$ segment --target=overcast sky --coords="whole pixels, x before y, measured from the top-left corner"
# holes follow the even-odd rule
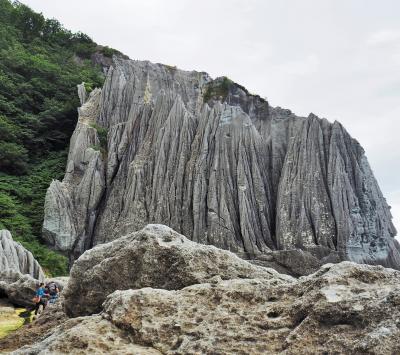
[[[339,120],[364,148],[383,192],[392,208],[396,227],[400,232],[400,148],[400,1],[396,0],[153,0],[67,0],[23,0],[22,2],[48,17],[55,17],[69,29],[86,33],[98,43],[118,49],[133,59],[144,59],[177,66],[183,69],[205,71],[214,77],[225,75],[246,87],[251,92],[267,98],[271,105],[288,108],[299,115],[307,115],[312,112],[331,121]]]

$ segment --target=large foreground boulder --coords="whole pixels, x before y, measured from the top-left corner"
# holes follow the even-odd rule
[[[19,243],[14,241],[11,234],[8,230],[0,230],[0,271],[8,270],[8,269],[17,271],[23,274],[27,274],[34,278],[39,280],[43,280],[45,276],[43,271],[40,265],[30,252],[26,249]]]
[[[347,354],[400,354],[400,272],[380,267],[362,266],[347,261],[340,264],[327,264],[316,273],[297,282],[275,285],[268,280],[245,280],[241,279],[222,281],[216,284],[199,284],[175,291],[152,289],[117,291],[108,297],[104,305],[105,312],[104,317],[122,329],[128,330],[133,337],[133,342],[151,346],[163,353],[186,354],[263,354],[267,353],[306,354],[312,353]]]
[[[66,313],[70,316],[88,315],[100,312],[102,304],[108,295],[117,290],[138,289],[147,287],[159,288],[169,290],[178,290],[191,285],[209,282],[220,279],[251,279],[255,278],[266,279],[273,279],[276,284],[295,281],[292,277],[280,274],[274,270],[250,264],[230,252],[211,246],[194,243],[182,235],[163,225],[149,225],[140,231],[133,233],[109,243],[98,246],[85,252],[74,264],[71,270],[69,282],[64,292]]]
[[[103,305],[103,312],[99,315],[74,318],[45,334],[38,343],[20,349],[16,354],[86,354],[90,353],[103,354],[115,353],[122,354],[318,354],[400,354],[400,272],[378,266],[360,265],[350,262],[343,262],[339,264],[326,264],[318,272],[295,281],[279,282],[274,278],[236,279],[222,280],[214,277],[210,282],[192,285],[178,290],[146,288],[134,290],[116,291],[108,296]],[[113,275],[103,281],[108,282]]]

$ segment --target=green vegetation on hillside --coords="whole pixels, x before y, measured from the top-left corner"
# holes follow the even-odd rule
[[[205,102],[209,101],[212,98],[225,100],[229,93],[231,86],[235,85],[233,81],[228,78],[224,76],[208,83],[206,87],[206,89],[203,95],[203,98]]]
[[[15,238],[31,251],[45,269],[54,276],[67,273],[67,262],[66,258],[48,249],[40,240],[43,217],[43,203],[46,190],[52,179],[62,178],[66,162],[66,151],[70,137],[77,121],[77,108],[79,102],[76,92],[76,85],[84,81],[89,89],[102,86],[104,78],[101,68],[94,65],[91,60],[91,55],[99,50],[106,56],[112,56],[116,51],[107,47],[99,47],[84,33],[73,33],[65,29],[57,20],[45,18],[28,7],[16,1],[0,0],[0,228],[8,228]]]

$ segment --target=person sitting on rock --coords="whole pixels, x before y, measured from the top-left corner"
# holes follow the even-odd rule
[[[34,314],[37,315],[42,305],[42,309],[40,312],[45,309],[47,302],[46,295],[46,291],[44,285],[44,283],[40,283],[39,286],[36,291],[34,301],[35,303]]]
[[[53,281],[52,281],[48,283],[45,288],[50,296],[49,303],[53,303],[57,300],[59,293],[59,289],[57,284]]]

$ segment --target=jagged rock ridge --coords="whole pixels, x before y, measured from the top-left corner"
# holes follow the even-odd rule
[[[308,117],[297,117],[288,110],[272,107],[258,96],[250,95],[244,88],[225,79],[213,80],[205,73],[183,71],[165,65],[114,58],[114,63],[110,68],[103,88],[95,90],[88,95],[80,86],[81,107],[78,124],[71,140],[67,169],[63,182],[53,181],[47,193],[43,228],[44,236],[53,247],[68,254],[72,262],[87,249],[143,227],[148,223],[166,224],[195,241],[233,251],[245,257],[254,258],[280,250],[302,249],[323,262],[348,260],[400,268],[400,246],[393,238],[396,232],[391,220],[390,210],[378,186],[361,147],[338,122],[331,123],[312,114]]]

